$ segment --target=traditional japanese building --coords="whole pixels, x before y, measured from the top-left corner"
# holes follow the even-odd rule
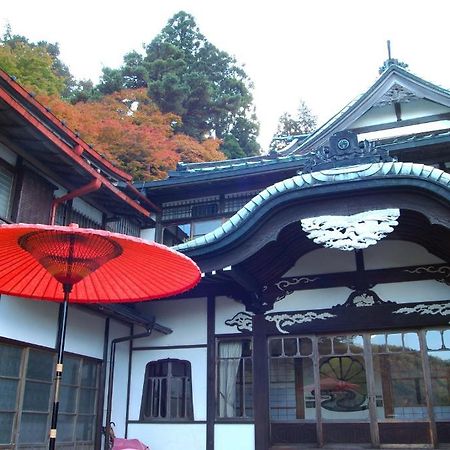
[[[156,237],[162,239],[166,230],[177,224],[186,234],[186,241],[175,247],[195,260],[204,274],[199,286],[179,299],[150,303],[138,308],[153,314],[175,331],[169,336],[134,344],[128,432],[169,450],[183,434],[183,448],[258,450],[326,446],[431,446],[450,442],[450,380],[449,277],[450,237],[449,233],[450,93],[408,72],[396,60],[388,60],[375,84],[311,135],[291,138],[282,150],[264,156],[214,163],[182,164],[164,180],[143,185],[148,197],[163,207],[157,217]],[[165,383],[172,388],[172,397],[165,393]]]
[[[6,205],[1,216],[5,221],[48,221],[50,217],[128,232],[171,245],[193,259],[204,273],[198,287],[176,298],[153,301],[131,307],[71,308],[67,344],[69,364],[73,364],[74,379],[65,379],[60,448],[101,449],[101,426],[112,419],[117,435],[140,439],[154,450],[273,450],[310,448],[443,447],[450,444],[450,230],[450,92],[413,75],[392,58],[386,62],[376,83],[311,135],[287,137],[284,148],[264,156],[209,163],[181,164],[165,180],[133,185],[128,177],[104,160],[3,73],[0,78],[0,147],[4,170],[0,172],[0,199]],[[49,382],[56,332],[57,305],[1,296],[0,305],[0,392],[13,393],[0,398],[0,449],[45,449],[50,400]],[[38,181],[27,190],[27,176]],[[31,207],[25,203],[29,191]]]

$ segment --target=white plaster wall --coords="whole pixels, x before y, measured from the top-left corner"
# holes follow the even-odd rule
[[[134,424],[129,424],[129,438],[137,438],[150,447],[151,450],[206,450],[206,424],[200,424]],[[236,447],[232,445],[226,450],[234,450]],[[252,450],[250,447],[245,450]]]
[[[375,286],[373,289],[383,300],[389,300],[401,303],[428,302],[433,301],[441,301],[450,300],[450,286],[447,285],[434,280],[425,280],[423,281],[396,283],[380,284]]]
[[[56,339],[58,314],[59,304],[52,302],[31,300],[18,298],[5,295],[1,295],[0,300],[0,336],[17,340],[22,342],[54,348]]]
[[[173,330],[172,334],[166,335],[156,332],[154,332],[149,338],[141,339],[135,343],[135,347],[150,346],[175,346],[186,345],[205,344],[207,340],[207,305],[206,298],[200,299],[190,299],[168,300],[156,301],[138,305],[138,309],[150,315],[154,315],[158,323]]]
[[[349,288],[339,287],[335,288],[309,290],[295,291],[282,300],[275,303],[273,309],[269,312],[274,312],[294,310],[296,311],[303,310],[311,310],[331,308],[332,307],[344,303],[352,291]]]
[[[217,297],[216,300],[215,323],[215,334],[223,334],[236,333],[237,331],[235,327],[231,327],[225,324],[225,321],[230,319],[234,317],[237,313],[245,311],[245,306],[242,304],[228,297]]]
[[[65,349],[66,351],[84,355],[103,360],[105,322],[105,318],[76,306],[69,308],[67,326]]]
[[[80,212],[94,221],[101,224],[103,219],[103,215],[102,212],[88,204],[80,198],[77,197],[73,199],[73,208]]]
[[[129,340],[116,345],[113,395],[112,400],[111,419],[115,424],[115,433],[117,437],[125,437],[126,421],[127,399],[128,376],[129,356]],[[109,331],[109,340],[105,392],[104,415],[104,421],[106,421],[106,413],[108,389],[108,382],[110,358],[110,352],[111,340],[130,335],[130,327],[111,319]]]
[[[255,447],[254,442],[254,424],[216,424],[214,428],[214,450],[254,450]]]
[[[341,272],[352,271],[356,270],[355,259],[354,252],[348,252],[335,249],[320,248],[309,253],[298,259],[295,265],[287,272],[282,276],[286,277],[299,275],[320,274]]]
[[[445,262],[428,252],[425,248],[417,244],[405,241],[387,240],[382,240],[375,245],[363,250],[364,258],[364,263],[366,270],[372,270],[376,269],[402,267],[425,264],[439,264]]]
[[[141,229],[140,236],[143,239],[147,241],[155,241],[155,228],[148,228],[146,229]]]
[[[148,362],[169,358],[185,360],[191,362],[192,380],[192,388],[194,415],[194,420],[198,421],[202,421],[206,420],[206,401],[207,375],[207,352],[206,348],[187,348],[160,350],[143,350],[133,351],[130,401],[129,420],[139,420],[143,389],[144,378],[146,366]]]

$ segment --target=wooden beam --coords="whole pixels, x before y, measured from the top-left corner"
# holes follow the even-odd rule
[[[380,124],[361,127],[352,128],[349,130],[358,134],[389,129],[421,124],[426,123],[433,122],[450,119],[450,113],[443,113],[441,114],[437,114],[424,117],[417,118],[385,123],[386,124]]]

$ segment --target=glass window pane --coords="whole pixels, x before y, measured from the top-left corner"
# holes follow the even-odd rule
[[[13,412],[16,408],[16,402],[17,392],[18,380],[4,379],[0,379],[0,410],[7,411],[9,410]]]
[[[348,342],[347,337],[342,336],[338,336],[333,339],[333,349],[335,354],[342,354],[347,353],[348,349]]]
[[[300,347],[300,354],[303,356],[308,356],[312,354],[312,342],[310,338],[301,338],[299,339]]]
[[[377,416],[381,419],[414,420],[422,420],[427,417],[427,413],[421,357],[420,352],[399,352],[394,354],[374,355],[374,369],[376,396],[380,400],[377,409]]]
[[[349,351],[352,353],[362,353],[364,349],[363,337],[360,335],[356,335],[352,336],[348,336],[347,338],[349,342]]]
[[[97,373],[99,364],[93,361],[84,360],[83,362],[81,380],[81,385],[87,387],[97,387]]]
[[[282,352],[282,340],[280,339],[273,339],[269,341],[269,352],[270,356],[281,356]]]
[[[76,427],[76,441],[92,441],[94,437],[95,423],[95,416],[91,415],[86,416],[82,415],[78,417]]]
[[[0,444],[9,444],[11,441],[15,413],[0,413]]]
[[[0,344],[0,376],[18,377],[19,376],[21,360],[22,353],[22,349],[20,347],[12,346],[5,344]]]
[[[96,391],[91,389],[80,389],[79,407],[78,410],[81,413],[94,413],[95,409]]]
[[[77,389],[76,387],[68,386],[62,386],[60,392],[60,399],[59,410],[64,413],[72,413],[76,411]]]
[[[441,332],[436,330],[426,331],[426,338],[427,346],[429,350],[440,350],[442,347],[442,341]]]
[[[387,340],[388,350],[391,352],[398,352],[402,351],[403,347],[402,336],[400,333],[391,334],[393,333],[387,335]]]
[[[386,339],[384,334],[379,334],[375,335],[372,335],[371,337],[372,351],[375,353],[385,352],[386,350],[386,346],[385,348],[386,343]]]
[[[74,438],[75,420],[75,416],[62,414],[58,414],[57,437],[57,442],[71,442]]]
[[[172,361],[171,369],[172,373],[172,376],[177,377],[182,377],[187,375],[186,370],[186,365],[184,361]]]
[[[9,206],[13,181],[13,174],[9,172],[2,168],[0,170],[0,216],[4,218],[8,218]]]
[[[65,357],[64,360],[62,383],[69,384],[73,385],[78,384],[78,376],[79,372],[80,360],[73,358],[69,357]]]
[[[284,354],[287,356],[293,356],[297,354],[297,339],[295,338],[285,338],[284,341]]]
[[[403,336],[405,350],[413,350],[418,351],[420,350],[420,346],[418,337],[417,333],[405,333]]]
[[[46,442],[47,438],[48,430],[47,420],[48,416],[44,414],[23,413],[21,417],[21,426],[18,439],[20,443],[41,443]]]
[[[443,339],[445,348],[449,349],[450,351],[450,330],[445,330],[443,333]]]
[[[319,354],[324,355],[332,354],[332,348],[331,339],[327,337],[320,337],[318,343],[319,350]]]
[[[434,409],[436,420],[441,420],[450,421],[450,351],[428,351],[432,384],[432,394]]]
[[[35,382],[27,381],[25,388],[23,403],[23,410],[30,411],[36,411],[45,412],[49,410],[50,394],[51,385]]]
[[[34,349],[30,349],[29,352],[27,372],[27,378],[38,380],[47,381],[51,381],[53,377],[54,367],[54,355],[51,353],[40,351]]]

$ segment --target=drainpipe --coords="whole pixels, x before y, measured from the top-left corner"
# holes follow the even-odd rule
[[[134,335],[125,336],[111,340],[110,358],[109,375],[108,384],[107,407],[106,414],[105,437],[105,449],[108,450],[110,449],[110,437],[111,425],[112,405],[113,387],[114,377],[115,355],[116,344],[150,336],[154,328],[155,322],[153,319],[153,322],[149,324],[147,329],[145,332]]]
[[[60,204],[77,197],[79,197],[90,193],[96,191],[101,188],[103,182],[96,178],[87,184],[66,194],[53,200],[51,206],[50,221],[50,225],[54,225],[54,223],[56,216],[56,212],[57,208]]]

